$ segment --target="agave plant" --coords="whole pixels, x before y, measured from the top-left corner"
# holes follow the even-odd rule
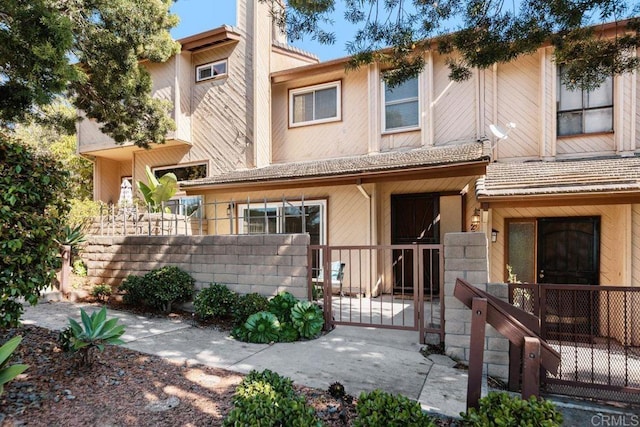
[[[245,323],[245,327],[248,332],[247,335],[249,342],[256,343],[268,343],[278,341],[280,330],[280,324],[276,316],[269,312],[261,311],[250,316]]]
[[[74,257],[78,255],[79,251],[79,246],[86,241],[86,237],[83,231],[82,225],[78,225],[74,227],[70,227],[69,225],[65,225],[60,232],[59,238],[54,239],[59,245],[64,246],[70,246],[71,250],[71,255]]]
[[[302,338],[311,339],[317,337],[320,333],[324,324],[323,312],[317,305],[307,301],[300,301],[292,308],[291,313],[294,327],[297,329]]]
[[[20,343],[23,337],[19,336],[16,336],[8,341],[0,347],[0,396],[3,393],[5,384],[12,380],[27,369],[29,365],[21,364],[15,364],[10,366],[6,366],[10,358],[14,351]]]
[[[125,343],[120,338],[125,332],[125,325],[117,325],[118,318],[106,319],[107,312],[105,306],[99,311],[89,315],[81,308],[81,316],[82,326],[76,320],[69,318],[70,325],[73,335],[72,341],[73,345],[72,349],[80,353],[81,356],[80,365],[90,365],[92,362],[92,353],[95,348],[102,352],[105,344],[113,344],[115,345]]]
[[[277,316],[278,320],[282,323],[291,323],[291,310],[295,305],[299,301],[291,293],[284,291],[273,297],[269,302],[269,310],[267,310]]]

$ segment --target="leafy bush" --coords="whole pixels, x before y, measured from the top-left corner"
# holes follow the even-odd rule
[[[71,326],[67,326],[65,329],[61,330],[58,336],[58,341],[59,339],[60,346],[64,352],[69,352],[73,351],[73,347],[74,341],[73,343],[74,335],[73,329]]]
[[[322,426],[321,421],[316,417],[313,409],[307,406],[304,397],[297,394],[293,388],[291,380],[268,370],[261,372],[251,371],[243,380],[236,390],[234,398],[234,408],[223,422],[223,426],[249,425],[270,426]]]
[[[5,384],[12,380],[27,369],[29,365],[21,364],[16,364],[8,366],[7,365],[10,358],[13,353],[22,340],[22,336],[15,336],[0,347],[0,396],[3,393]]]
[[[71,199],[70,202],[71,207],[67,217],[68,224],[72,227],[80,226],[84,230],[93,220],[93,218],[100,215],[101,202],[97,201],[76,199]]]
[[[250,293],[239,297],[232,310],[233,323],[236,328],[244,325],[249,316],[259,312],[268,310],[269,303],[267,298],[257,293]]]
[[[82,260],[83,259],[76,259],[73,263],[72,270],[75,275],[82,277],[86,277],[87,275],[87,268],[85,264]]]
[[[247,337],[249,342],[256,343],[269,343],[278,341],[280,330],[280,324],[277,318],[273,313],[263,311],[254,314],[250,316],[245,323],[244,327],[247,331]]]
[[[291,309],[291,314],[293,325],[298,331],[302,338],[311,339],[317,337],[320,333],[324,324],[324,317],[323,312],[319,307],[319,306],[308,301],[300,301]]]
[[[104,307],[99,311],[88,315],[82,308],[80,311],[81,315],[82,327],[76,320],[69,318],[70,326],[73,334],[72,341],[73,344],[72,349],[81,355],[80,365],[90,365],[92,362],[92,355],[93,349],[97,349],[103,352],[105,344],[120,344],[125,343],[120,338],[125,332],[125,325],[117,325],[118,318],[106,319],[107,311]]]
[[[91,292],[91,296],[92,296],[100,301],[104,302],[108,301],[109,298],[112,294],[112,290],[110,286],[105,284],[100,284],[102,285],[97,285],[92,288]]]
[[[422,411],[420,404],[401,395],[393,395],[377,389],[369,393],[363,392],[360,396],[356,405],[357,417],[353,426],[360,427],[379,426],[400,427],[411,426],[420,427],[435,426],[430,417]]]
[[[174,173],[168,173],[159,178],[158,179],[147,164],[145,170],[147,176],[148,184],[145,184],[141,181],[137,181],[137,185],[152,213],[153,212],[160,212],[162,209],[162,204],[170,200],[175,194],[178,188],[177,178]],[[171,212],[167,206],[166,211]]]
[[[295,397],[295,391],[293,387],[293,382],[290,378],[282,376],[275,372],[268,369],[261,371],[252,370],[245,377],[236,390],[236,397],[247,397],[247,386],[257,383],[266,383],[270,385],[276,393],[284,396]]]
[[[280,323],[279,342],[292,342],[297,341],[300,337],[298,330],[294,327],[292,323]]]
[[[144,304],[145,296],[145,289],[143,284],[144,280],[143,276],[128,275],[119,286],[120,291],[124,292],[123,299],[123,303],[130,305]]]
[[[0,271],[0,328],[17,326],[23,311],[23,300],[32,305],[37,303],[40,292],[51,284],[55,276],[55,270],[60,266],[59,247],[55,240],[59,236],[69,207],[66,201],[68,193],[68,174],[62,165],[49,156],[36,154],[24,145],[9,138],[0,131],[0,257],[2,264]]]
[[[231,315],[232,310],[238,299],[238,295],[222,284],[213,283],[207,288],[201,290],[196,296],[194,300],[194,305],[195,313],[202,319],[225,317]]]
[[[552,403],[542,399],[538,399],[534,396],[527,400],[524,400],[517,396],[512,396],[506,393],[491,392],[485,397],[480,399],[478,410],[472,408],[466,413],[460,413],[465,425],[482,427],[499,426],[509,427],[526,426],[554,427],[562,425],[562,415],[557,411]]]
[[[159,269],[153,270],[141,277],[128,276],[119,288],[127,293],[122,297],[125,303],[133,305],[139,304],[146,305],[164,312],[169,312],[173,303],[185,301],[189,299],[193,293],[195,280],[187,273],[175,266],[166,266]]]
[[[299,300],[290,293],[285,291],[280,293],[274,297],[269,301],[269,306],[268,311],[274,314],[278,319],[282,323],[292,323],[291,314],[291,310]]]

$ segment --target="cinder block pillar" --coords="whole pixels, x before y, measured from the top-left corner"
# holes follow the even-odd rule
[[[461,278],[481,289],[502,298],[506,298],[506,284],[492,284],[488,286],[489,275],[488,262],[488,242],[485,234],[478,232],[464,233],[449,233],[445,235],[444,244],[445,270],[444,274],[445,322],[445,352],[454,359],[468,364],[471,357],[470,350],[471,311],[453,295],[456,279]],[[508,351],[508,341],[491,327],[487,326],[485,339],[484,362],[483,367],[485,372],[506,381],[508,377],[509,356]]]

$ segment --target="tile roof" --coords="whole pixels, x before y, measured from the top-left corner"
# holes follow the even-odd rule
[[[479,179],[476,184],[476,194],[479,200],[488,200],[499,197],[519,196],[556,195],[586,193],[605,193],[612,192],[619,193],[640,192],[640,157],[617,157],[613,158],[599,158],[595,159],[547,162],[501,163],[492,163],[488,165],[485,177]]]
[[[274,164],[265,167],[231,171],[221,175],[193,180],[180,182],[180,186],[184,188],[223,184],[229,184],[276,181],[290,181],[299,178],[315,178],[358,175],[359,174],[425,168],[483,161],[488,162],[489,157],[487,146],[484,142],[474,142],[430,148],[407,150],[322,160]]]

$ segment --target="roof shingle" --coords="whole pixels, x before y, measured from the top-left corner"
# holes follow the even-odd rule
[[[213,185],[272,181],[291,180],[298,178],[313,178],[332,177],[344,175],[355,175],[363,173],[422,168],[473,162],[488,161],[487,149],[482,142],[473,142],[439,147],[382,153],[322,160],[274,164],[260,168],[232,171],[216,176],[181,182],[181,187],[186,188]]]
[[[496,197],[502,198],[511,196],[542,195],[555,195],[585,193],[629,192],[640,192],[640,157],[616,157],[581,160],[546,162],[504,163],[491,163],[487,168],[486,176],[478,180],[476,184],[476,194],[479,199],[489,200]]]

